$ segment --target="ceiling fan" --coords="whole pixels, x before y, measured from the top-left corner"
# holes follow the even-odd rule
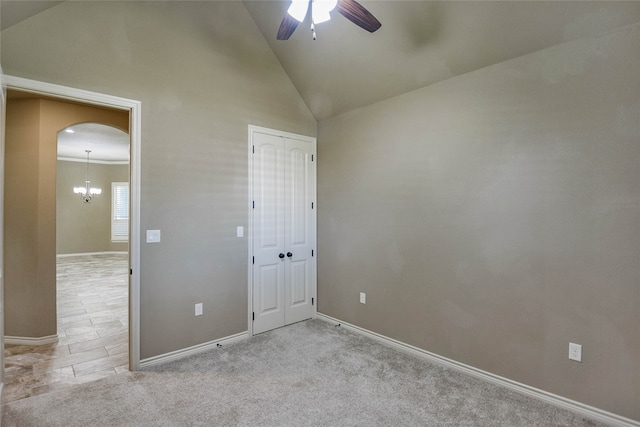
[[[331,11],[337,8],[340,13],[349,20],[360,27],[372,33],[381,27],[381,23],[364,7],[354,0],[291,0],[291,4],[281,23],[277,35],[277,40],[288,40],[296,29],[299,23],[303,22],[308,12],[310,3],[312,18],[311,29],[314,41],[316,38],[315,25],[329,20]]]

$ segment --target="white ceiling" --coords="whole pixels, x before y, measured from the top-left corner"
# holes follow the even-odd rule
[[[58,133],[58,159],[86,160],[86,150],[91,150],[90,155],[90,162],[96,162],[117,163],[129,161],[130,145],[129,135],[125,132],[113,127],[97,123],[82,123],[66,128]],[[68,133],[67,130],[72,130],[74,133]]]
[[[308,22],[302,23],[288,41],[276,41],[276,34],[290,0],[243,0],[244,4],[289,77],[316,118],[320,120],[456,76],[578,38],[599,36],[620,27],[640,22],[640,1],[526,1],[443,1],[359,0],[383,25],[376,33],[369,33],[359,28],[334,10],[331,21],[317,25],[317,40],[312,40]],[[58,1],[0,0],[3,29],[59,3]],[[211,13],[216,13],[216,1],[176,1],[187,17],[191,14],[195,26],[202,20],[203,7],[211,7]]]

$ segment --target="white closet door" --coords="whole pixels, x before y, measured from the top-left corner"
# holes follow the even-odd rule
[[[310,143],[293,139],[285,139],[285,241],[287,261],[285,263],[285,325],[311,318],[313,314],[312,297],[313,288],[314,268],[312,253],[315,234],[315,228],[313,210],[315,183],[314,161],[312,163],[313,147]]]
[[[252,264],[253,334],[259,333],[313,317],[316,274],[314,250],[316,230],[315,217],[315,144],[304,140],[265,133],[253,132],[252,137],[252,234],[253,247]]]
[[[285,310],[284,304],[285,263],[283,250],[285,245],[284,187],[284,154],[282,138],[264,134],[254,134],[253,175],[253,275],[253,299],[254,333],[259,333],[284,325]]]

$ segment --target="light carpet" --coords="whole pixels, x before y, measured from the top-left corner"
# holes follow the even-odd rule
[[[365,426],[597,426],[601,424],[518,393],[434,364],[385,346],[370,339],[318,320],[311,320],[259,335],[249,340],[137,372],[122,374],[75,387],[25,399],[3,406],[3,426]]]

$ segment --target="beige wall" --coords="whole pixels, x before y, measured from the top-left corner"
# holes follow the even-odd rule
[[[56,242],[57,254],[68,254],[111,251],[128,251],[128,242],[111,242],[111,202],[112,195],[111,186],[112,182],[129,182],[129,165],[122,165],[91,163],[89,170],[92,187],[101,188],[102,192],[89,203],[85,203],[72,191],[74,187],[83,186],[86,174],[86,163],[60,160],[57,163],[57,196],[56,227],[57,235]]]
[[[318,123],[319,311],[328,315],[483,370],[634,419],[640,419],[640,141],[640,28],[639,24],[606,36],[564,44],[472,73]],[[568,342],[583,344],[583,363],[568,360]],[[358,304],[359,292],[367,292],[367,305]]]
[[[4,240],[4,285],[5,307],[5,334],[10,336],[29,337],[44,337],[56,334],[55,279],[55,246],[52,249],[52,257],[45,254],[50,237],[55,245],[55,228],[39,233],[40,222],[43,218],[39,215],[41,200],[48,200],[47,195],[40,199],[40,194],[49,191],[47,175],[48,168],[39,168],[40,160],[46,150],[41,145],[40,100],[20,100],[13,102],[8,100],[6,114],[5,157]]]
[[[247,239],[236,237],[236,226],[247,226],[248,125],[252,124],[313,136],[316,132],[316,123],[241,2],[194,2],[194,16],[186,16],[179,2],[65,2],[3,31],[1,35],[1,60],[4,73],[138,100],[142,103],[141,230],[158,229],[162,230],[162,243],[141,245],[141,358],[145,358],[199,344],[247,330]],[[194,317],[194,303],[204,303],[204,316]]]
[[[127,130],[129,117],[126,112],[42,99],[25,99],[23,94],[10,93],[7,108],[5,172],[6,186],[4,205],[5,215],[4,219],[5,299],[5,334],[9,336],[37,338],[56,334],[56,184],[57,132],[70,125],[85,122],[101,122]]]

